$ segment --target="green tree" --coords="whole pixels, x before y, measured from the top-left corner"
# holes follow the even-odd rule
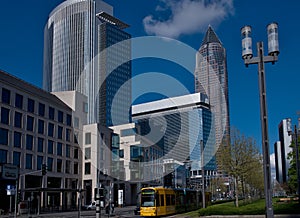
[[[290,160],[290,166],[288,170],[288,183],[287,181],[288,189],[288,194],[295,194],[297,191],[298,184],[297,183],[297,176],[296,159],[296,147],[294,141],[293,141],[290,146],[292,149],[292,151],[288,153],[288,160]]]
[[[263,186],[263,181],[258,178],[262,178],[262,157],[258,149],[254,140],[240,133],[240,131],[234,128],[231,131],[231,142],[229,146],[227,145],[220,146],[219,150],[217,154],[218,167],[229,175],[234,178],[235,186],[235,194],[236,200],[235,204],[237,207],[239,206],[238,201],[239,196],[247,197],[261,191]],[[239,191],[239,187],[241,187]]]

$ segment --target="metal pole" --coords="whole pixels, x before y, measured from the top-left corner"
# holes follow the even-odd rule
[[[14,218],[18,217],[17,216],[17,207],[18,201],[17,203],[18,199],[18,189],[19,191],[18,187],[19,173],[18,176],[16,180],[16,184],[14,185],[16,185],[15,190],[16,191],[15,195],[14,210],[15,210],[14,213]]]
[[[257,51],[259,60],[258,65],[258,77],[259,81],[260,99],[260,112],[261,120],[262,136],[263,158],[264,180],[265,193],[266,209],[266,218],[270,218],[274,217],[272,204],[272,200],[271,177],[271,170],[270,161],[269,148],[268,125],[267,111],[266,96],[265,73],[264,64],[264,57],[263,42],[258,42],[257,45]]]
[[[202,181],[202,207],[204,208],[206,207],[205,202],[205,186],[204,182],[205,184],[204,175],[204,145],[203,140],[200,140],[201,150],[201,165]]]

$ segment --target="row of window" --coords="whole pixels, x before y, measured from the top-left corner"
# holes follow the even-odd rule
[[[11,103],[11,91],[5,88],[2,88],[1,98],[2,102],[2,103],[7,104],[13,106],[22,110],[27,109],[27,112],[34,113],[38,112],[37,113],[40,117],[45,117],[46,113],[46,105],[40,102],[38,104],[38,109],[36,112],[35,104],[35,100],[31,99],[32,98],[27,98],[27,105],[24,105],[24,99],[23,95],[16,93],[15,92],[14,104]],[[65,123],[69,126],[71,126],[72,122],[72,117],[70,114],[66,114],[65,121],[64,118],[64,112],[60,110],[57,110],[57,116],[56,120],[61,123]],[[54,108],[50,106],[48,108],[48,119],[53,120],[55,120],[55,108]]]
[[[47,150],[48,154],[54,154],[61,156],[63,155],[63,150],[65,150],[64,154],[65,156],[70,158],[71,156],[71,145],[67,144],[66,145],[60,142],[55,142],[51,140],[47,140],[43,138],[41,137],[37,137],[37,141],[35,142],[36,138],[32,135],[28,134],[26,134],[25,141],[25,146],[26,150],[31,150],[31,151],[35,150],[38,152],[45,153],[44,146],[45,142],[47,141]],[[12,145],[17,148],[23,148],[24,145],[21,143],[23,142],[22,137],[22,133],[20,132],[14,131],[13,134],[13,140]],[[5,145],[9,145],[8,134],[8,130],[4,128],[0,128],[0,144]],[[73,158],[78,159],[78,148],[74,148]],[[55,148],[54,147],[56,143],[56,153],[54,152]],[[33,148],[35,144],[36,148]]]
[[[54,123],[49,122],[47,128],[47,135],[50,137],[54,137],[61,140],[65,139],[65,140],[70,142],[71,138],[70,139],[71,133],[71,129],[66,128],[65,130],[64,127],[59,125],[57,126],[56,127]],[[27,131],[35,132],[35,122],[36,124],[35,118],[27,114],[26,119],[25,126]],[[10,110],[4,107],[1,107],[1,123],[6,125],[10,125],[9,116]],[[14,116],[14,127],[19,128],[23,128],[23,118],[22,120],[23,115],[22,113],[15,111]],[[46,130],[45,126],[47,122],[41,119],[38,119],[37,124],[37,132],[44,135]],[[64,131],[65,133],[65,137],[63,137]],[[55,131],[56,129],[56,133],[55,135]]]
[[[27,169],[33,170],[33,169],[37,170],[41,170],[42,168],[42,164],[46,163],[47,167],[47,171],[52,172],[69,173],[78,174],[79,170],[79,166],[78,162],[73,162],[73,171],[71,171],[71,166],[72,162],[69,160],[55,159],[51,157],[47,157],[47,163],[44,156],[36,156],[36,165],[34,168],[34,155],[30,154],[25,154],[24,156],[25,160],[24,164],[24,168]],[[15,165],[21,168],[21,160],[22,156],[21,152],[13,151],[13,165]],[[7,150],[0,149],[0,163],[7,163],[8,154]],[[55,163],[56,160],[56,165]]]

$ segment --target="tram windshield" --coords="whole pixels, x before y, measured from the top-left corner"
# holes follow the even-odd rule
[[[142,189],[141,196],[141,206],[144,207],[153,207],[155,202],[155,191],[152,189],[144,189],[143,191]]]

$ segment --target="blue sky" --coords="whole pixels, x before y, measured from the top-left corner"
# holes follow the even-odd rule
[[[268,105],[270,149],[273,153],[273,144],[278,138],[278,125],[281,120],[287,117],[292,117],[294,125],[296,122],[297,112],[300,108],[298,89],[300,80],[299,58],[300,46],[299,40],[300,34],[300,25],[296,18],[300,9],[300,1],[292,0],[283,1],[277,0],[254,0],[250,1],[238,0],[213,0],[204,2],[200,0],[126,0],[105,0],[114,7],[114,15],[131,26],[126,30],[134,37],[150,35],[162,35],[174,38],[190,46],[195,49],[199,48],[208,25],[211,24],[227,51],[227,60],[229,79],[229,93],[230,119],[231,125],[237,128],[246,135],[255,138],[260,148],[261,139],[258,84],[257,71],[257,65],[253,65],[246,68],[241,57],[241,44],[240,29],[245,25],[252,25],[253,51],[256,56],[256,42],[263,41],[266,49],[267,42],[266,25],[275,20],[279,25],[279,42],[280,50],[279,61],[274,65],[266,63],[267,101]],[[21,1],[1,0],[0,7],[0,69],[1,69],[39,87],[42,87],[43,39],[43,30],[49,14],[62,0],[33,0]],[[137,75],[142,72],[159,71],[159,68],[154,69],[155,60],[134,61],[133,75]],[[170,66],[170,73],[180,80],[192,91],[194,85],[191,77],[185,75],[182,69]],[[180,92],[173,95],[180,95]]]

